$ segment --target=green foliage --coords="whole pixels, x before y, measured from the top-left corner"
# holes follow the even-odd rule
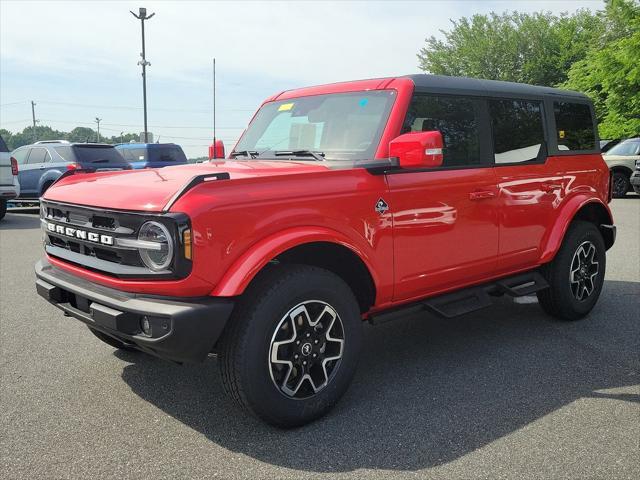
[[[33,127],[31,126],[25,128],[20,132],[13,133],[5,129],[0,129],[0,133],[8,146],[9,150],[13,150],[21,146],[30,144],[36,141],[47,140],[67,140],[73,142],[101,142],[113,144],[122,143],[127,143],[131,141],[139,141],[139,135],[135,133],[129,133],[107,137],[100,135],[99,139],[95,130],[85,127],[77,127],[69,132],[55,130],[48,126],[36,126],[35,133]]]
[[[567,71],[573,62],[584,57],[591,43],[602,34],[604,27],[602,20],[588,11],[582,10],[571,16],[565,15],[557,16],[547,13],[526,14],[514,12],[501,14],[477,15],[452,22],[452,31],[441,31],[445,40],[439,40],[432,36],[426,40],[427,45],[418,54],[421,70],[436,74],[473,77],[543,85],[556,85],[566,80]]]
[[[539,85],[563,87],[583,92],[593,99],[600,122],[600,133],[602,138],[617,138],[640,134],[640,6],[637,0],[606,0],[604,11],[593,13],[582,9],[572,15],[564,14],[558,16],[543,12],[528,14],[513,12],[500,14],[478,15],[453,21],[451,31],[440,31],[445,39],[439,40],[432,36],[426,39],[426,44],[418,54],[421,69],[429,73],[510,81]]]
[[[600,122],[600,134],[602,138],[621,138],[640,134],[640,7],[637,3],[626,0],[614,0],[607,3],[604,15],[608,28],[601,44],[594,45],[585,58],[573,64],[569,72],[569,78],[562,86],[584,92],[593,99]]]

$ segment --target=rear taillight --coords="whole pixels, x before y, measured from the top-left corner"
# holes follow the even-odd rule
[[[80,168],[80,165],[76,163],[68,163],[66,167],[67,170],[75,170]]]
[[[17,161],[14,157],[11,157],[10,159],[12,175],[17,176],[19,172]]]
[[[607,199],[607,203],[611,203],[613,196],[613,173],[611,170],[610,172],[608,184]]]

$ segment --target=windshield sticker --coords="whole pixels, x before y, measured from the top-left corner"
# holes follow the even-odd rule
[[[368,98],[362,98],[359,102],[360,107],[363,108],[368,104]]]
[[[294,103],[284,103],[286,104],[281,104],[278,109],[278,111],[287,111],[291,110],[294,105]]]

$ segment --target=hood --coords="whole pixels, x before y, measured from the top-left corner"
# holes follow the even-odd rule
[[[319,162],[269,161],[225,161],[164,167],[160,169],[151,169],[86,173],[79,172],[61,179],[46,191],[44,196],[46,200],[110,209],[121,210],[157,212],[162,210],[172,197],[194,177],[205,174],[228,173],[231,180],[264,176],[286,175],[329,170],[327,166]]]

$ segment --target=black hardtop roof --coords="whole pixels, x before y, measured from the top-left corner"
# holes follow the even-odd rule
[[[581,93],[573,91],[541,86],[537,86],[519,83],[502,81],[478,79],[474,78],[424,74],[412,74],[405,77],[412,79],[417,89],[424,89],[436,91],[465,93],[471,95],[476,95],[489,96],[497,94],[502,96],[506,95],[521,96],[547,96],[551,95],[568,98],[584,100],[591,100],[587,96]]]

